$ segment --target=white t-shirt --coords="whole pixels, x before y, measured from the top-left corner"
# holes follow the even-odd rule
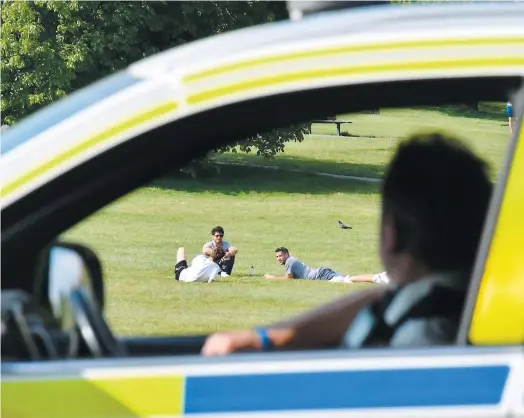
[[[181,282],[211,282],[215,281],[217,276],[220,272],[220,267],[203,254],[201,254],[193,258],[190,266],[182,271],[179,278]]]

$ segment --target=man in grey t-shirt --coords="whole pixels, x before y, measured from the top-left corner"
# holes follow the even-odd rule
[[[219,265],[221,269],[221,277],[227,277],[232,274],[235,259],[238,249],[230,244],[229,242],[223,240],[224,235],[225,233],[223,227],[219,226],[215,226],[211,231],[211,235],[214,237],[211,241],[207,242],[203,245],[202,252],[205,256],[210,256],[215,248],[220,247],[224,248],[226,254],[223,259],[219,261]]]
[[[277,276],[266,274],[263,278],[270,279],[295,279],[320,280],[344,282],[345,281],[350,282],[349,276],[338,273],[329,268],[325,267],[312,268],[303,263],[298,259],[290,255],[288,249],[284,247],[280,247],[275,250],[276,258],[280,265],[285,265],[285,276]]]

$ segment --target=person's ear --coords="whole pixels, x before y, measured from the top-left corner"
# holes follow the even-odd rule
[[[391,254],[395,253],[397,236],[396,231],[395,224],[392,216],[386,214],[382,218],[381,224],[380,243],[380,251],[382,259],[386,259]]]

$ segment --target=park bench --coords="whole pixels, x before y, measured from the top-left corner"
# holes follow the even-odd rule
[[[337,135],[340,136],[341,132],[340,131],[340,125],[346,123],[352,123],[352,121],[340,120],[331,120],[326,119],[326,120],[312,120],[309,126],[309,132],[311,135],[312,131],[312,124],[315,123],[319,123],[336,124],[337,131]]]

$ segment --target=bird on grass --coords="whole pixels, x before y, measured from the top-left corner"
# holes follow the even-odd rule
[[[338,220],[338,226],[342,229],[352,229],[352,227],[350,226],[345,225],[345,224],[341,222],[343,221]]]

